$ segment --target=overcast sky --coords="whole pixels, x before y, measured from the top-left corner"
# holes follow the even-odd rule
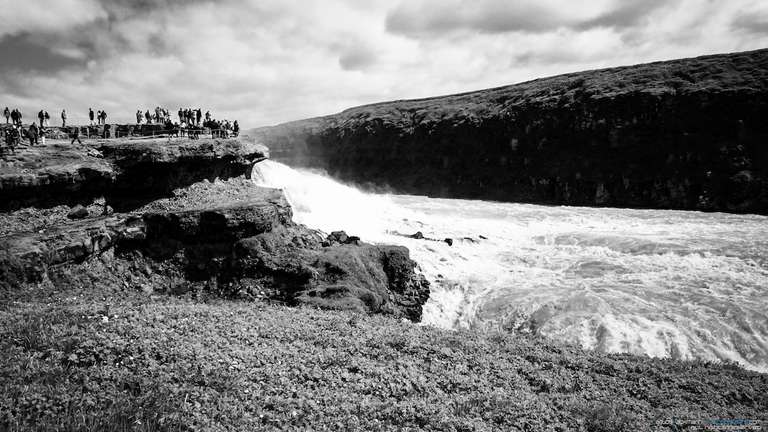
[[[194,107],[211,110],[217,118],[239,119],[245,128],[337,112],[347,107],[378,101],[431,96],[504,85],[550,75],[588,69],[768,47],[768,0],[469,0],[274,0],[161,0],[0,0],[0,107],[20,107],[29,121],[43,107],[57,120],[62,108],[67,108],[71,120],[82,122],[89,106],[108,111],[111,121],[133,121],[136,109]]]

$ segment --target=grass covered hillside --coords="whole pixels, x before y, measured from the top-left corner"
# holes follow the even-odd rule
[[[670,419],[768,419],[768,376],[731,366],[662,360],[624,355],[602,355],[542,340],[509,335],[446,331],[386,318],[244,301],[207,299],[202,294],[179,297],[144,293],[131,289],[99,287],[100,282],[74,278],[57,290],[50,283],[24,287],[25,291],[3,292],[0,316],[0,430],[172,431],[201,430],[309,430],[600,431],[666,430],[653,426]],[[101,266],[98,260],[86,265]]]

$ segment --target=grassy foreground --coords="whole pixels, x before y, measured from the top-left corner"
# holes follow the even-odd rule
[[[128,430],[151,431],[200,430],[512,430],[545,431],[587,430],[602,431],[671,430],[657,427],[659,419],[765,418],[768,411],[768,376],[732,367],[593,353],[537,339],[508,335],[445,331],[384,318],[239,301],[201,300],[129,291],[97,294],[87,291],[42,291],[4,295],[0,312],[0,430]]]

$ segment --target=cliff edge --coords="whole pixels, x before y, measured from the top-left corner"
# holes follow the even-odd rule
[[[308,304],[323,308],[386,314],[419,322],[422,307],[429,295],[429,285],[403,247],[367,244],[355,238],[337,234],[329,237],[292,221],[292,211],[281,190],[256,187],[249,179],[253,164],[269,155],[265,147],[233,139],[213,140],[134,140],[118,139],[73,146],[60,143],[24,148],[4,159],[0,174],[0,291],[24,291],[52,282],[62,290],[88,285],[96,292],[124,289],[150,293],[185,294],[201,292],[215,297],[257,299],[291,305]]]
[[[439,196],[571,205],[710,210],[768,214],[768,88],[768,49],[702,57],[567,74],[514,85],[454,95],[374,104],[349,109],[339,114],[287,123],[246,132],[271,149],[273,159],[295,166],[322,168],[340,179],[363,185],[387,186],[403,192]]]

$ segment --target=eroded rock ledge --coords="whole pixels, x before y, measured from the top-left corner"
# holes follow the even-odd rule
[[[109,205],[120,211],[132,210],[155,199],[169,195],[173,190],[204,179],[229,178],[249,173],[254,162],[269,156],[265,146],[231,139],[170,140],[166,139],[114,139],[89,142],[85,145],[70,145],[68,141],[21,149],[0,161],[0,211],[8,211],[28,207],[50,207],[62,204],[87,204],[97,197],[105,197]]]
[[[128,288],[179,293],[201,290],[231,297],[259,298],[294,304],[307,304],[325,308],[387,314],[419,321],[421,317],[421,307],[429,295],[429,286],[424,277],[415,273],[416,263],[410,260],[408,250],[402,247],[373,245],[357,242],[345,244],[324,240],[319,233],[291,221],[292,211],[281,191],[251,186],[232,195],[209,193],[203,199],[165,200],[153,202],[140,211],[64,222],[36,232],[18,232],[0,238],[0,285],[11,288],[53,279],[59,284],[72,284],[71,274],[84,273],[83,278],[101,289],[116,277]],[[108,268],[86,265],[93,260],[107,262]]]

